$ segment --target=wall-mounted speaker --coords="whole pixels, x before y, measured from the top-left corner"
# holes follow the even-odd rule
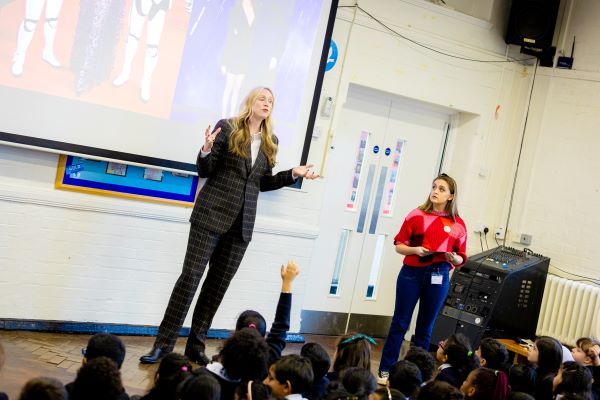
[[[551,46],[559,8],[560,0],[513,0],[505,40],[507,44],[514,44],[539,49],[545,49]]]

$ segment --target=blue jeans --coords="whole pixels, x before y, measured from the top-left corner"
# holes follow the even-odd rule
[[[410,323],[414,309],[419,299],[420,303],[417,319],[414,345],[429,351],[432,330],[437,315],[446,297],[449,287],[449,276],[450,264],[445,262],[438,262],[426,267],[415,267],[403,265],[397,279],[395,308],[390,328],[382,352],[382,356],[379,371],[388,371],[397,362],[405,335]],[[431,284],[432,273],[442,275],[442,284]]]

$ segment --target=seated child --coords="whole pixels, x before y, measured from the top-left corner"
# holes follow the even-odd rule
[[[269,400],[274,399],[271,395],[271,391],[270,387],[261,382],[255,381],[250,381],[246,384],[242,384],[237,387],[235,391],[235,400]]]
[[[84,363],[79,369],[75,380],[72,385],[69,395],[69,400],[117,400],[122,399],[125,392],[121,379],[120,371],[114,361],[106,357],[98,357]]]
[[[308,390],[312,384],[314,378],[311,364],[307,358],[294,354],[290,354],[282,357],[270,366],[267,378],[264,379],[263,383],[271,388],[273,395],[277,397],[284,397],[289,400],[297,399],[295,400],[303,399],[302,393]]]
[[[526,364],[515,364],[510,367],[508,371],[508,383],[510,392],[526,393],[533,396],[537,375],[534,367]]]
[[[346,369],[342,372],[341,379],[342,386],[357,400],[368,400],[369,396],[375,391],[377,384],[375,377],[369,370],[359,367],[351,367]]]
[[[277,305],[275,317],[268,334],[266,331],[266,322],[263,316],[259,312],[252,310],[247,310],[241,313],[238,318],[236,324],[236,330],[247,328],[252,328],[257,330],[263,338],[266,336],[266,342],[269,347],[269,352],[268,365],[270,365],[280,357],[286,345],[286,338],[290,323],[290,317],[292,302],[292,284],[294,280],[299,273],[299,269],[297,265],[294,261],[289,261],[286,266],[282,265],[280,272],[282,283],[280,295]]]
[[[120,369],[124,360],[126,353],[125,345],[124,344],[119,337],[109,333],[96,333],[88,341],[87,347],[82,350],[83,355],[82,364],[85,364],[90,361],[99,357],[105,357],[110,359],[116,364],[118,369]],[[68,393],[71,394],[74,382],[70,382],[65,387]],[[130,398],[125,391],[120,398],[120,400],[126,400]]]
[[[536,400],[553,400],[553,395],[552,391],[554,377],[557,373],[562,363],[562,345],[555,338],[544,336],[537,339],[532,347],[528,350],[528,361],[536,366],[537,379],[536,377],[535,389],[533,394]]]
[[[219,400],[221,397],[221,386],[214,376],[204,368],[200,368],[196,370],[181,383],[179,385],[175,399],[180,400]]]
[[[18,400],[68,400],[68,394],[63,384],[56,379],[48,377],[40,377],[38,378],[34,378],[28,381],[22,389]]]
[[[226,340],[218,356],[218,361],[211,363],[204,368],[212,373],[219,383],[221,387],[221,399],[226,400],[233,400],[235,395],[235,389],[240,384],[245,384],[249,381],[262,380],[267,374],[267,364],[269,353],[269,348],[263,337],[259,333],[256,329],[250,328],[244,328],[236,332]]]
[[[592,391],[592,396],[594,400],[600,400],[600,346],[590,338],[581,338],[577,340],[576,345],[572,350],[572,355],[575,361],[589,368],[593,376]]]
[[[447,382],[457,388],[461,386],[463,382],[471,371],[479,366],[477,358],[471,347],[471,345],[467,337],[460,333],[454,334],[444,341],[438,342],[438,349],[436,355],[437,360],[443,364],[438,368],[439,372],[435,379]]]
[[[505,400],[508,390],[507,381],[507,377],[505,373],[501,371],[488,368],[478,368],[470,372],[460,389],[465,396],[465,399],[472,400]]]
[[[346,369],[352,367],[360,367],[369,370],[371,366],[370,362],[371,358],[371,345],[376,345],[375,340],[366,334],[360,334],[347,335],[343,336],[339,339],[334,357],[333,370],[326,375],[330,381],[338,381],[341,373]]]
[[[400,391],[392,388],[386,387],[384,388],[380,388],[376,390],[369,396],[369,400],[408,400]]]
[[[422,348],[417,346],[411,346],[406,355],[404,360],[409,361],[415,364],[420,370],[423,383],[425,383],[432,379],[433,374],[435,370],[435,358],[429,352]]]
[[[192,366],[186,356],[176,353],[169,353],[161,359],[159,366],[154,377],[154,385],[145,396],[141,397],[141,400],[177,400],[177,388],[179,384],[189,377],[192,370]]]
[[[323,347],[317,343],[307,343],[301,348],[300,355],[310,360],[312,366],[314,379],[312,384],[308,391],[304,395],[310,400],[318,400],[324,395],[330,380],[326,376],[331,364],[331,361],[329,355]]]
[[[424,385],[420,390],[416,400],[463,400],[464,397],[461,391],[452,385],[445,381],[433,380]]]
[[[413,398],[417,393],[422,383],[421,373],[417,366],[411,362],[405,359],[399,361],[391,367],[389,371],[388,384],[389,387],[400,391],[405,397]]]
[[[592,375],[588,368],[576,362],[565,362],[561,367],[553,381],[553,390],[557,400],[567,395],[574,395],[579,396],[584,399],[591,399],[592,393]]]
[[[480,345],[476,352],[480,362],[481,367],[485,367],[496,370],[500,370],[506,372],[508,368],[508,364],[509,356],[508,351],[504,345],[498,341],[492,338],[483,338],[480,343]]]

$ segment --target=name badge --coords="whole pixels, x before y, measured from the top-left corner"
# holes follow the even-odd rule
[[[432,273],[431,278],[431,284],[434,285],[441,285],[443,282],[443,275],[442,275],[438,273]]]

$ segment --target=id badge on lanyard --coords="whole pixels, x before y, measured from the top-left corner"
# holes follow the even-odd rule
[[[443,276],[439,271],[437,268],[436,271],[431,273],[431,284],[434,285],[441,285],[443,282]]]

